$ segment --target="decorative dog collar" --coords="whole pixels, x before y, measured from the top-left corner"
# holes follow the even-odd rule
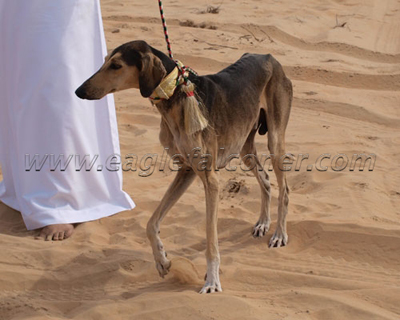
[[[157,103],[163,100],[167,100],[173,95],[176,88],[179,84],[179,74],[178,69],[179,68],[175,67],[172,72],[165,77],[161,82],[159,85],[153,92],[149,98],[153,103]]]
[[[163,100],[168,100],[174,93],[176,88],[180,85],[185,82],[185,76],[182,75],[179,68],[183,69],[185,74],[189,73],[188,72],[180,61],[176,60],[177,65],[172,72],[167,75],[156,88],[153,92],[149,98],[154,104],[156,104]]]

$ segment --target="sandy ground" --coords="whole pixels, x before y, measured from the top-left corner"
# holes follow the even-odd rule
[[[145,234],[146,223],[174,176],[172,172],[155,170],[150,177],[140,177],[138,171],[125,173],[124,187],[137,203],[136,209],[78,227],[73,238],[63,242],[33,241],[35,232],[26,232],[20,214],[0,204],[0,319],[320,319],[400,319],[400,171],[398,167],[400,132],[400,1],[391,0],[267,1],[224,1],[218,14],[204,13],[208,5],[219,5],[219,1],[164,1],[175,56],[202,74],[216,72],[239,58],[244,52],[271,53],[280,61],[294,85],[294,101],[287,133],[287,151],[295,154],[308,153],[309,157],[298,172],[287,173],[291,191],[288,220],[289,246],[279,249],[268,249],[267,244],[275,226],[277,197],[276,179],[272,173],[272,227],[267,236],[259,241],[249,235],[259,213],[260,191],[255,178],[246,172],[222,172],[219,232],[223,294],[198,295],[205,269],[205,205],[202,184],[197,180],[163,222],[160,235],[173,262],[171,274],[164,280],[159,278]],[[101,0],[108,45],[110,49],[130,40],[142,39],[165,52],[165,45],[156,1]],[[122,154],[134,153],[140,158],[147,152],[163,154],[158,138],[160,116],[150,103],[132,90],[116,94]],[[373,153],[377,156],[374,170],[334,172],[328,159],[328,171],[305,170],[322,153],[336,154]],[[257,143],[260,153],[268,153],[266,136],[258,136]]]

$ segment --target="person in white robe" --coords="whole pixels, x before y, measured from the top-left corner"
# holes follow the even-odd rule
[[[73,224],[102,218],[126,210],[132,209],[135,205],[130,196],[122,190],[122,173],[112,155],[120,153],[115,108],[112,94],[99,101],[80,100],[74,93],[77,87],[101,66],[107,53],[100,9],[99,0],[0,0],[0,162],[4,179],[0,184],[0,201],[20,212],[28,230],[41,229],[41,236],[47,240],[61,240],[70,236],[75,228]],[[86,165],[81,163],[86,159]]]

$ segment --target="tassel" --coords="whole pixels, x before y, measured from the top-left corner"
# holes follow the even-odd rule
[[[199,101],[196,98],[194,92],[194,84],[188,80],[187,83],[182,85],[182,89],[186,94],[187,96],[184,103],[184,114],[185,130],[188,135],[192,135],[198,132],[204,130],[208,126],[208,122],[201,110]]]

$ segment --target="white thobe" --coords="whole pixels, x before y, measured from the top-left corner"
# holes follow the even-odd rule
[[[133,201],[122,189],[122,170],[111,171],[104,167],[109,156],[120,153],[116,118],[113,96],[109,95],[98,101],[80,100],[74,93],[75,89],[102,65],[106,52],[106,47],[99,4],[98,0],[0,0],[0,161],[4,178],[0,185],[0,201],[21,212],[25,223],[29,230],[53,224],[75,223],[98,219],[134,207]],[[72,159],[64,172],[58,167],[52,172],[51,159],[62,157],[66,160],[72,155]],[[91,170],[80,169],[76,162],[82,161],[86,154],[92,159],[99,155]],[[36,171],[35,166],[29,167],[36,154],[36,159],[43,160],[49,154],[41,169]]]

